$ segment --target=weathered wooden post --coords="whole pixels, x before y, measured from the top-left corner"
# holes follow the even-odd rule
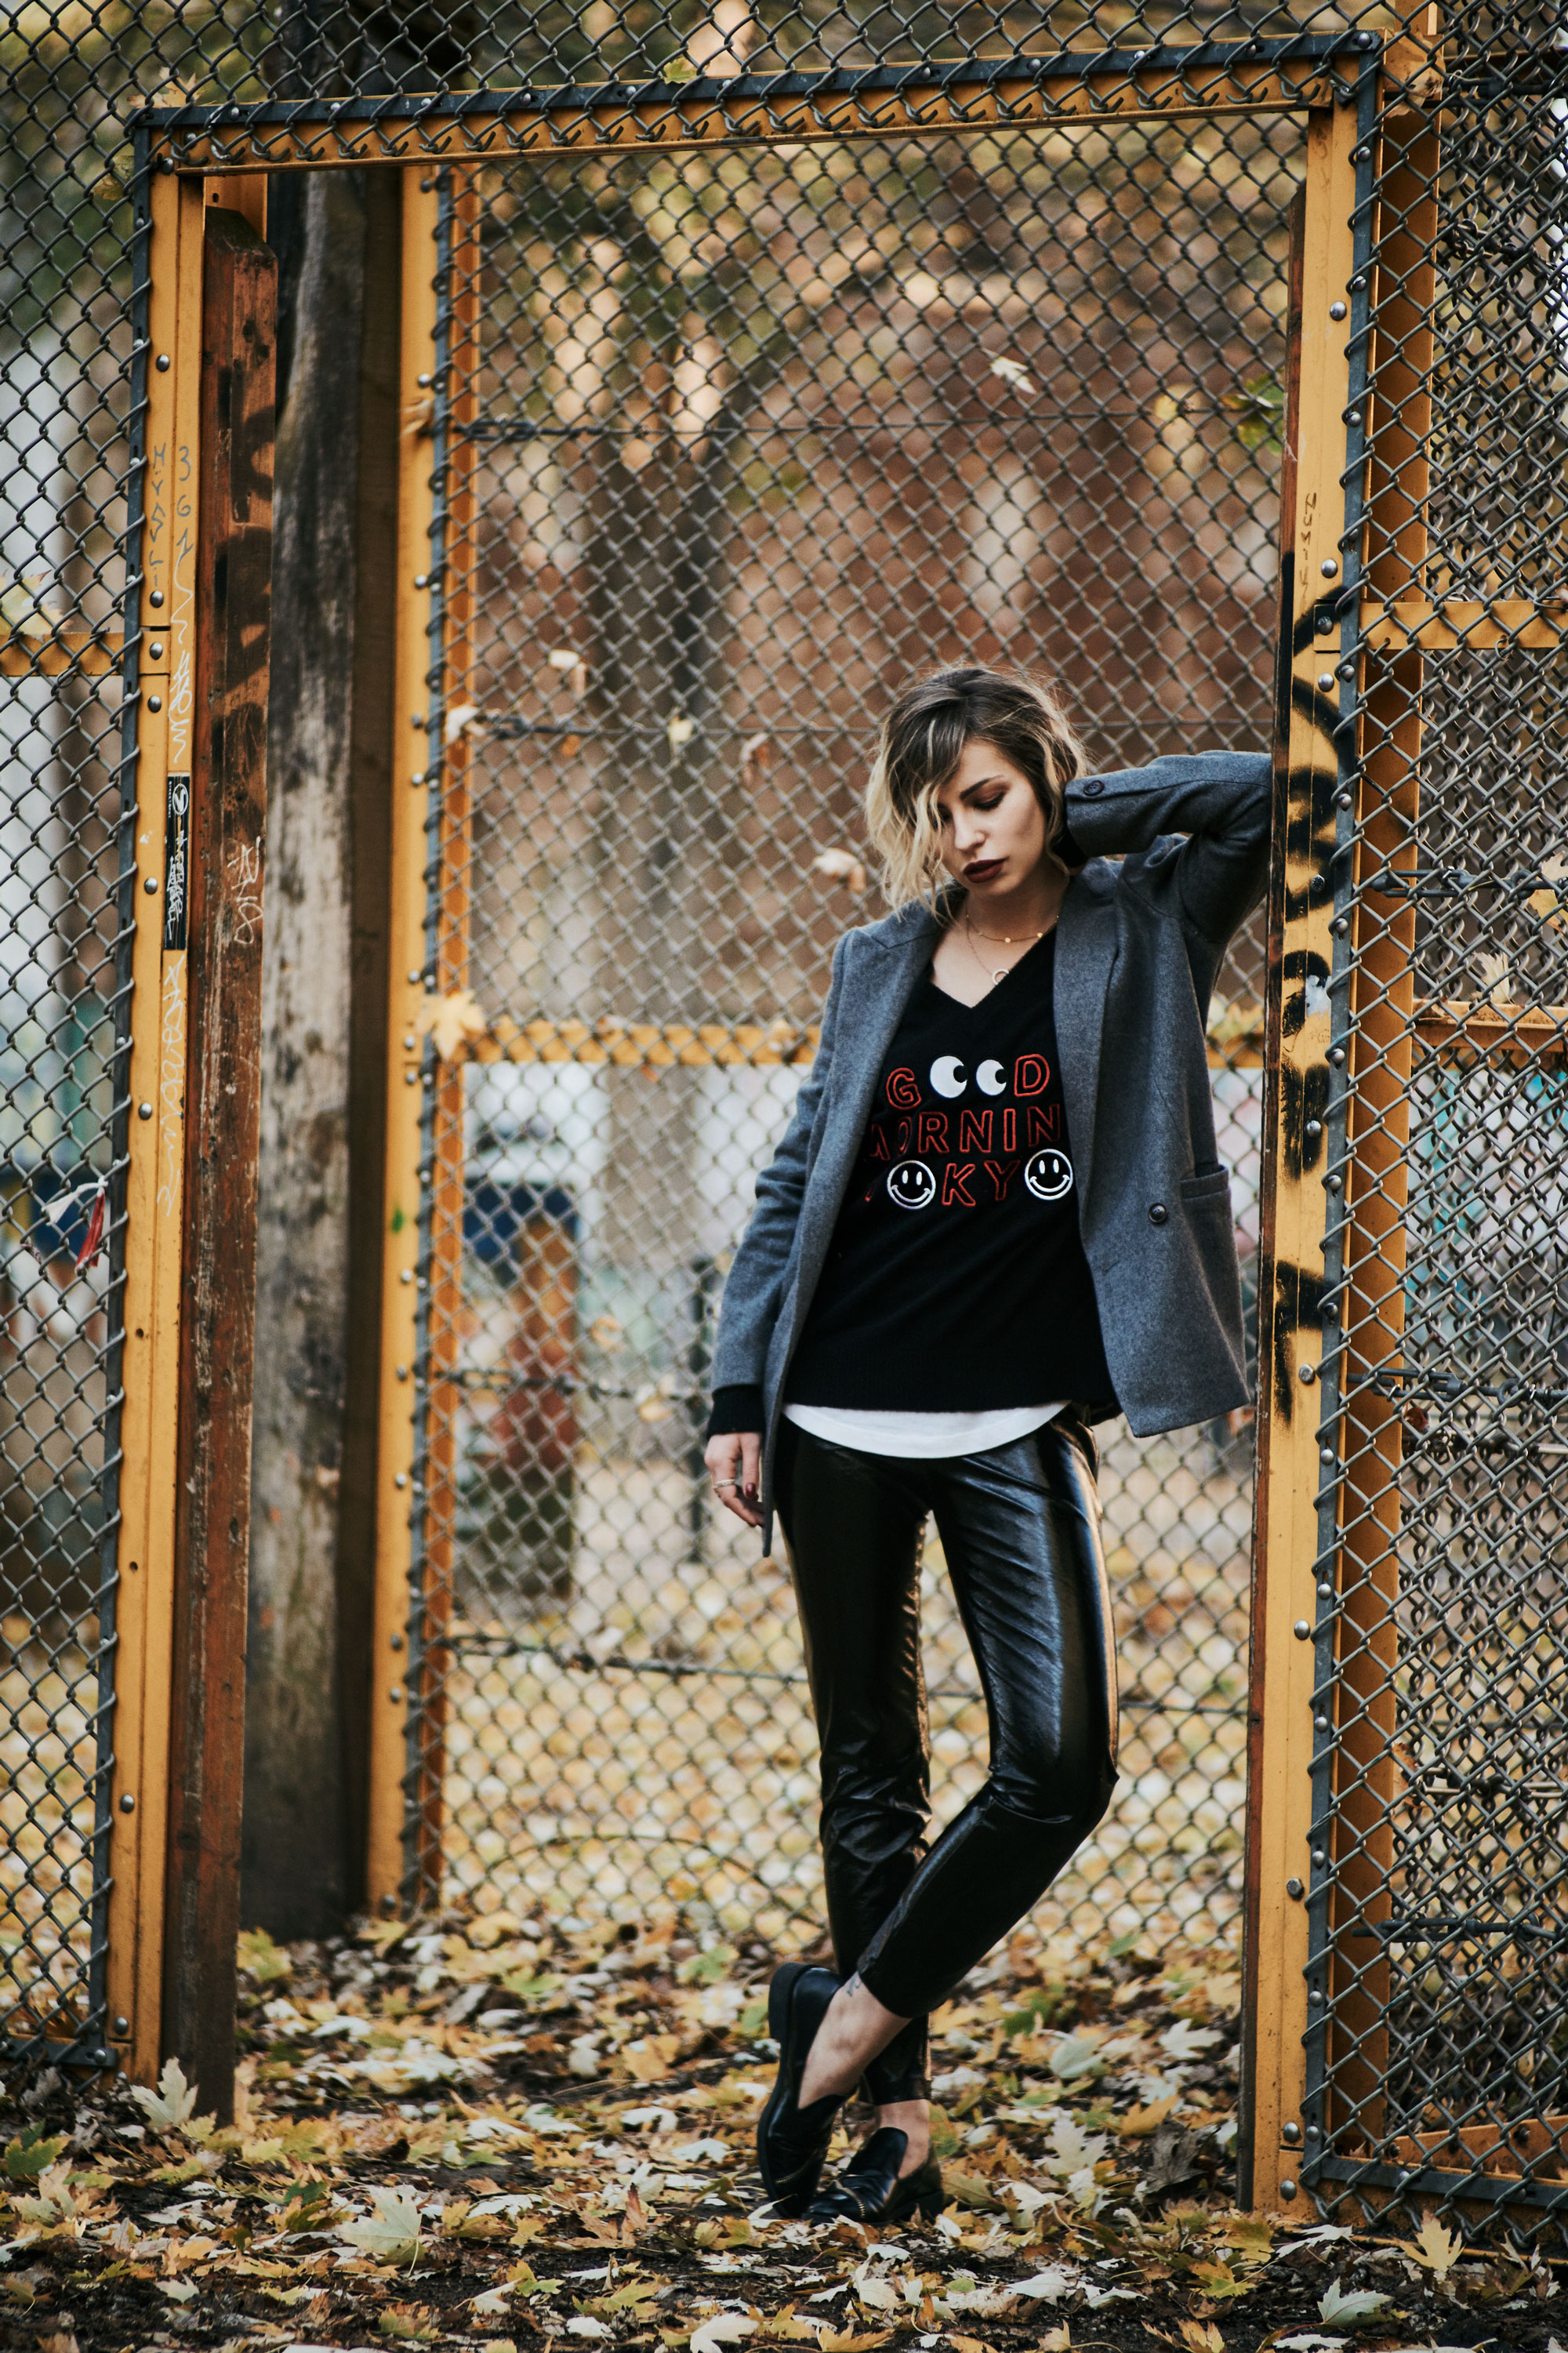
[[[205,211],[202,281],[194,702],[184,904],[188,995],[173,1615],[173,1656],[162,2041],[197,2087],[200,2104],[226,2117],[232,2108],[243,1734],[259,1081],[262,894],[271,532],[276,267],[263,238],[238,211],[214,205]],[[165,929],[174,909],[165,883]]]

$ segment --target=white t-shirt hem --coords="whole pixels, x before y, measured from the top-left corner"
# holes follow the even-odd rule
[[[1066,1400],[1045,1405],[975,1411],[927,1412],[830,1408],[786,1403],[784,1419],[810,1434],[854,1451],[905,1459],[942,1459],[983,1452],[1027,1436],[1063,1410]]]

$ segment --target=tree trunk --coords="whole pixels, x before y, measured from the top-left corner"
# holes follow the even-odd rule
[[[345,1665],[338,1590],[338,1492],[342,1463],[348,1323],[352,862],[350,824],[361,329],[364,282],[365,211],[360,174],[312,174],[275,226],[285,260],[287,388],[279,415],[263,1022],[263,1067],[242,1918],[281,1936],[329,1933],[357,1900],[340,1715]]]

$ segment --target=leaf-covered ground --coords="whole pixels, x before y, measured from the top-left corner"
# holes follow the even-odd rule
[[[752,2126],[773,2073],[763,1998],[773,1955],[696,1941],[676,1921],[609,1926],[588,1938],[496,1913],[282,1950],[259,1935],[244,1938],[243,2062],[235,2124],[216,2128],[171,2068],[157,2095],[123,2085],[86,2093],[46,2069],[8,2084],[0,2292],[10,2344],[47,2353],[142,2348],[468,2346],[492,2353],[796,2345],[827,2353],[1173,2346],[1184,2353],[1334,2353],[1342,2348],[1493,2347],[1563,2353],[1568,2314],[1563,2271],[1452,2235],[1435,2221],[1405,2243],[1324,2227],[1310,2210],[1281,2228],[1238,2214],[1231,2202],[1237,1981],[1202,1954],[1117,1947],[1087,1956],[1024,1932],[940,2013],[933,2060],[948,2207],[938,2220],[886,2232],[770,2221],[754,2168]]]

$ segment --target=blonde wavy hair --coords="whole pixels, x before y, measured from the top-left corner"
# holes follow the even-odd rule
[[[883,723],[864,799],[867,831],[881,863],[882,888],[895,908],[918,898],[935,905],[942,834],[937,796],[952,779],[966,745],[976,739],[990,744],[1027,776],[1046,817],[1047,850],[1065,828],[1065,787],[1085,769],[1083,750],[1053,689],[1022,672],[967,667],[945,669],[914,682],[899,696]]]

